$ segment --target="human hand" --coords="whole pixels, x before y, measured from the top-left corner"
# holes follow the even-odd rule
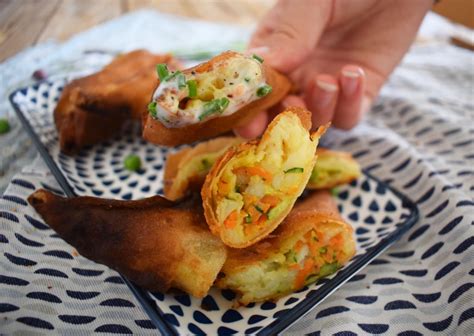
[[[250,48],[265,59],[269,65],[289,76],[297,86],[298,95],[289,95],[282,102],[283,107],[292,106],[304,106],[312,112],[313,127],[332,121],[333,126],[344,129],[349,129],[355,126],[362,116],[370,107],[373,100],[390,74],[407,51],[413,40],[424,16],[432,4],[433,0],[356,0],[280,0],[269,12],[260,23],[250,42]],[[235,130],[237,134],[247,138],[252,138],[260,135],[268,124],[274,112],[262,111],[250,123]]]

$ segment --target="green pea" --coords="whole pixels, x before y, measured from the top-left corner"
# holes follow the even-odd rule
[[[7,119],[1,118],[0,121],[0,134],[5,134],[9,132],[10,130],[10,125]]]
[[[137,171],[140,169],[141,165],[141,161],[140,157],[134,154],[129,154],[124,160],[124,168],[130,171]]]

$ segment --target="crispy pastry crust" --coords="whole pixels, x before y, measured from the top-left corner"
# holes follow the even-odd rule
[[[192,159],[192,158],[202,154],[218,152],[230,146],[235,145],[244,141],[240,138],[234,137],[219,137],[199,144],[194,147],[185,148],[177,152],[167,156],[164,174],[164,192],[166,199],[175,200],[185,197],[187,193],[194,191],[199,191],[204,183],[205,175],[197,175],[189,176],[185,181],[177,180],[176,178],[183,166]]]
[[[179,66],[176,60],[170,55],[155,55],[143,50],[138,50],[119,56],[102,70],[94,74],[74,80],[65,86],[54,112],[54,117],[59,136],[60,147],[62,151],[71,155],[84,146],[94,144],[107,139],[117,134],[122,128],[125,122],[132,119],[141,120],[142,114],[146,113],[146,108],[157,82],[155,67],[157,63],[168,63],[172,69]]]
[[[226,249],[222,242],[208,231],[200,206],[195,204],[178,206],[162,197],[157,196],[137,201],[123,201],[102,199],[90,197],[62,198],[44,190],[38,190],[28,198],[29,202],[51,227],[66,241],[76,248],[80,254],[92,260],[106,265],[119,272],[138,285],[148,290],[164,292],[171,288],[179,288],[197,297],[204,297],[214,281],[226,258]]]
[[[149,114],[144,115],[143,126],[143,138],[153,143],[166,146],[176,146],[210,138],[226,132],[238,126],[248,122],[259,112],[275,105],[289,92],[291,85],[289,79],[263,63],[263,67],[265,74],[267,83],[273,88],[271,93],[264,97],[252,102],[238,111],[230,115],[211,119],[204,122],[178,128],[168,128]],[[183,71],[184,74],[189,74],[193,71],[200,73],[209,71],[214,65],[224,59],[233,57],[234,52],[225,52],[200,65]]]
[[[311,113],[303,108],[295,107],[290,107],[275,118],[270,124],[260,140],[254,140],[230,148],[216,161],[211,170],[206,177],[204,184],[201,190],[205,217],[211,231],[214,235],[219,236],[226,245],[235,248],[244,248],[250,246],[263,239],[275,229],[288,214],[291,210],[293,206],[290,206],[284,211],[279,214],[277,219],[272,220],[272,225],[268,225],[266,229],[252,239],[248,239],[244,242],[237,244],[228,240],[225,234],[225,229],[222,223],[219,223],[215,210],[217,205],[213,195],[213,185],[219,174],[225,167],[229,161],[239,154],[247,151],[259,145],[260,142],[269,141],[272,129],[278,123],[278,119],[285,113],[292,113],[297,115],[300,120],[303,127],[310,131],[311,127]],[[328,126],[322,126],[310,136],[314,139],[319,138],[326,130]],[[303,192],[304,186],[301,186],[299,192]],[[317,157],[314,154],[314,159],[312,168]]]

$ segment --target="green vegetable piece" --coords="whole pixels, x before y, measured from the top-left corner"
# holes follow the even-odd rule
[[[228,98],[224,97],[219,99],[215,99],[207,103],[203,106],[203,113],[199,116],[199,120],[201,121],[212,114],[221,113],[227,108],[230,102]]]
[[[289,169],[288,169],[284,171],[285,174],[290,173],[302,173],[304,172],[304,168],[300,167],[294,167]]]
[[[177,81],[179,90],[180,89],[185,88],[187,86],[186,79],[185,75],[181,73],[180,72],[177,76]]]
[[[284,254],[286,258],[287,261],[296,262],[297,262],[297,259],[295,251],[290,249],[289,251]]]
[[[264,62],[264,59],[261,57],[255,54],[253,54],[252,57],[259,62],[262,63]]]
[[[321,254],[323,254],[327,253],[327,247],[322,247],[319,249],[319,253]]]
[[[188,97],[191,98],[196,98],[197,96],[197,84],[196,80],[189,80],[186,82],[188,89]]]
[[[336,262],[334,262],[329,264],[327,263],[321,267],[319,274],[320,277],[323,277],[331,274],[335,272],[336,272],[339,267],[338,263]]]
[[[181,71],[178,70],[170,74],[162,80],[165,81],[169,81],[174,78],[178,76],[178,81],[179,81],[179,77],[183,76],[184,78],[184,76]],[[184,86],[185,84],[185,77],[184,79]],[[178,83],[179,86],[179,82]]]
[[[244,219],[245,223],[250,223],[252,222],[252,218],[249,213]]]
[[[210,169],[212,165],[210,161],[206,158],[202,159],[201,162],[203,167],[203,171],[204,170],[206,171]]]
[[[269,85],[265,85],[263,86],[258,88],[256,92],[256,93],[258,97],[263,97],[267,95],[272,92],[272,87]]]
[[[157,117],[157,112],[156,107],[157,103],[155,102],[150,102],[147,107],[148,110],[151,116],[156,119]]]
[[[130,171],[137,171],[140,169],[141,165],[141,161],[140,157],[134,154],[129,154],[124,160],[124,168]]]
[[[332,196],[337,197],[339,193],[339,192],[338,188],[334,187],[335,188],[330,189],[330,192]]]
[[[10,125],[7,119],[1,118],[0,121],[0,135],[8,133],[10,130]]]
[[[169,71],[166,64],[158,64],[156,67],[157,73],[159,77],[160,81],[164,81],[169,75]]]
[[[305,284],[309,284],[315,282],[320,277],[319,274],[310,274],[306,279]]]
[[[263,214],[264,213],[263,209],[262,209],[257,205],[255,205],[256,210],[261,213]]]

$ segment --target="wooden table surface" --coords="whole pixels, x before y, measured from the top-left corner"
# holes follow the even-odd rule
[[[201,0],[197,1],[187,0],[53,0],[0,0],[0,62],[14,55],[25,48],[50,39],[65,40],[77,33],[131,11],[144,8],[153,8],[162,12],[201,19],[246,25],[254,23],[274,4],[275,0]]]

